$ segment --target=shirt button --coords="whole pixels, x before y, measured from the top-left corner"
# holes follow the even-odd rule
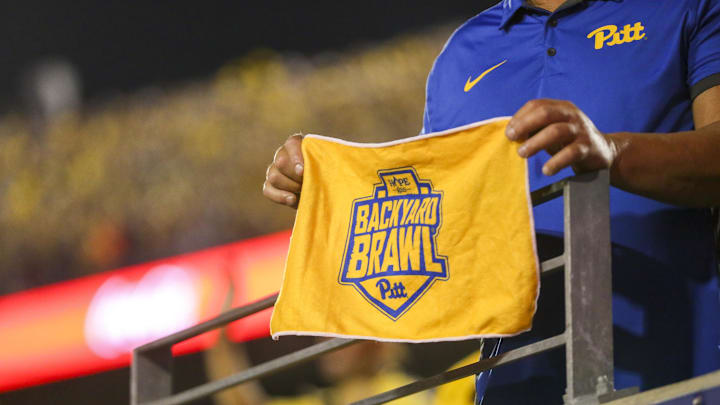
[[[557,52],[556,49],[551,47],[547,49],[547,54],[550,56],[555,56]]]
[[[551,27],[555,27],[559,24],[558,23],[557,19],[553,18],[549,20],[549,24]]]

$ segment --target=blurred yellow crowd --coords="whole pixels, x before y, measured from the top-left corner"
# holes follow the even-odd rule
[[[210,246],[290,227],[294,212],[268,203],[260,194],[265,172],[276,147],[289,135],[298,132],[315,133],[359,141],[379,141],[416,135],[421,128],[425,77],[450,30],[449,26],[398,38],[379,44],[310,57],[281,55],[261,50],[223,67],[211,79],[164,89],[150,88],[85,107],[81,113],[64,116],[48,125],[42,135],[33,134],[25,117],[11,114],[0,118],[0,294]]]

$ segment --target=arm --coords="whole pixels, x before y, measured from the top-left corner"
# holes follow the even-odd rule
[[[605,134],[599,131],[585,114],[569,102],[553,100],[533,100],[521,108],[513,117],[508,126],[507,135],[509,139],[523,143],[517,152],[523,157],[529,157],[544,149],[554,156],[543,167],[544,174],[551,175],[568,166],[579,172],[610,168],[612,185],[627,191],[672,203],[691,206],[705,206],[720,205],[720,85],[701,93],[692,104],[696,130],[691,131],[665,134],[624,132]]]
[[[618,153],[615,163],[611,169],[613,184],[619,188],[658,199],[680,204],[696,206],[720,205],[720,85],[699,94],[692,105],[696,130],[687,132],[667,134],[639,134],[625,133],[609,134],[610,138],[617,147]]]

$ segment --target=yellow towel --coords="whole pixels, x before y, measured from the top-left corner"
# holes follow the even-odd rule
[[[314,135],[305,136],[302,145],[305,166],[303,187],[290,245],[282,287],[271,321],[272,338],[284,335],[338,336],[391,341],[425,342],[514,335],[529,330],[536,307],[539,279],[525,160],[516,155],[517,146],[503,135],[508,118],[497,118],[446,131],[380,144],[360,144]]]

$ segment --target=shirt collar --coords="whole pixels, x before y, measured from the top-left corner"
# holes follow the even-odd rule
[[[510,21],[518,11],[522,8],[526,8],[530,7],[526,4],[526,0],[502,0],[503,15],[499,27],[500,29],[504,29],[509,25]],[[555,11],[557,12],[567,8],[571,7],[580,3],[585,0],[567,0]]]

